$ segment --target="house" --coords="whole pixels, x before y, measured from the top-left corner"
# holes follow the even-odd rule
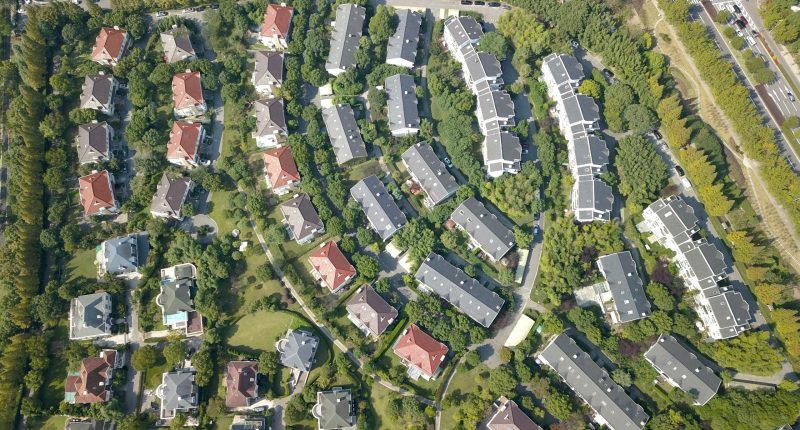
[[[189,413],[195,411],[198,405],[198,388],[195,382],[194,376],[194,372],[186,369],[163,373],[162,378],[162,382],[155,391],[155,395],[161,400],[160,413],[161,420],[171,420],[179,413]]]
[[[197,58],[196,54],[190,39],[190,34],[187,28],[174,25],[171,29],[164,32],[160,33],[160,38],[164,54],[164,59],[166,63],[172,63],[180,61],[191,61]]]
[[[385,89],[388,95],[387,108],[389,128],[393,136],[397,137],[410,135],[418,133],[420,129],[420,119],[417,106],[418,102],[415,89],[416,88],[413,76],[405,74],[397,74],[385,78]]]
[[[69,320],[69,340],[78,340],[93,339],[110,336],[112,324],[111,320],[112,304],[111,294],[100,291],[95,293],[80,296],[72,299],[70,303]]]
[[[418,282],[421,290],[434,293],[442,298],[475,321],[488,329],[497,317],[505,302],[498,294],[482,285],[476,280],[468,276],[459,268],[455,266],[436,253],[430,253],[422,263],[415,274],[415,278]]]
[[[298,244],[304,244],[309,242],[318,235],[324,233],[324,226],[307,194],[300,194],[280,205],[280,209],[283,215],[283,222],[287,225],[291,238],[295,240]]]
[[[445,20],[443,35],[445,43],[448,49],[457,61],[463,64],[464,60],[461,49],[477,43],[484,33],[480,25],[474,18],[467,16],[454,16]]]
[[[417,325],[412,323],[409,327],[405,329],[402,335],[395,344],[393,348],[394,353],[401,359],[402,364],[408,368],[408,376],[415,381],[421,377],[426,380],[431,380],[436,378],[442,370],[441,366],[449,350],[447,346],[432,337],[420,329]]]
[[[108,402],[112,396],[112,389],[111,385],[114,369],[121,366],[117,351],[112,349],[100,351],[99,357],[86,358],[81,361],[79,371],[69,373],[65,382],[65,391],[64,402],[71,404],[87,404]]]
[[[180,118],[203,116],[207,110],[207,105],[204,98],[201,80],[201,73],[198,71],[194,72],[187,70],[183,73],[179,73],[173,76],[172,85],[174,112],[175,117]]]
[[[356,421],[354,401],[350,390],[336,387],[329,391],[321,391],[317,393],[317,402],[312,408],[312,414],[318,421],[318,430],[356,430]]]
[[[571,142],[577,137],[596,130],[600,129],[600,116],[599,109],[595,101],[590,97],[583,94],[576,94],[564,98],[561,103],[557,103],[559,126],[566,139]]]
[[[490,91],[498,91],[504,83],[502,76],[502,71],[500,63],[494,55],[484,52],[479,52],[471,49],[466,51],[461,62],[463,75],[467,85],[472,92],[479,97]]]
[[[226,407],[231,409],[251,406],[258,398],[258,361],[232,361],[228,363],[225,381],[226,387],[226,398],[225,403]]]
[[[542,430],[542,428],[532,421],[519,407],[514,401],[509,399],[502,395],[493,405],[496,410],[495,414],[491,417],[486,426],[488,430]]]
[[[425,192],[426,197],[424,201],[426,206],[430,208],[448,199],[458,190],[459,186],[454,177],[449,173],[444,164],[436,155],[430,145],[425,142],[419,142],[406,150],[401,156],[404,165],[411,176],[414,182],[418,184]]]
[[[704,239],[700,239],[689,246],[680,254],[675,259],[678,267],[679,275],[683,280],[687,287],[703,292],[706,295],[714,295],[718,294],[718,283],[727,277],[728,266],[721,251],[715,246]]]
[[[171,178],[167,173],[163,173],[159,182],[151,203],[150,214],[155,217],[183,220],[183,216],[181,212],[184,204],[192,187],[193,183],[189,177],[183,177]]]
[[[254,71],[252,77],[252,82],[257,92],[264,95],[269,96],[273,95],[276,89],[281,87],[283,79],[284,58],[283,53],[272,51],[256,51]]]
[[[488,133],[483,141],[482,152],[486,173],[489,177],[494,178],[501,177],[504,173],[515,174],[519,172],[521,167],[522,147],[518,137],[506,131],[500,131],[496,126],[495,131]]]
[[[167,160],[172,164],[191,169],[198,166],[199,162],[199,149],[206,136],[205,130],[202,126],[202,124],[189,121],[175,121],[172,128],[167,146]]]
[[[398,311],[394,308],[369,285],[363,285],[358,290],[348,302],[346,306],[348,314],[348,319],[367,335],[377,338],[394,322],[398,315]]]
[[[69,418],[65,425],[65,430],[115,430],[115,424],[110,421],[102,421],[89,419],[85,419]]]
[[[644,220],[637,225],[637,229],[643,233],[650,233],[650,238],[676,253],[681,253],[683,248],[692,242],[692,236],[699,231],[698,219],[693,210],[680,196],[672,196],[659,199],[650,204],[642,213]]]
[[[569,335],[561,334],[552,339],[536,358],[537,362],[547,366],[557,373],[560,377],[594,412],[593,421],[600,425],[604,425],[614,430],[631,429],[643,429],[649,418],[642,407],[635,403],[622,388],[611,377],[608,373],[592,360],[589,354],[583,351]]]
[[[113,186],[113,175],[107,170],[95,172],[88,175],[80,177],[78,181],[80,201],[84,209],[84,215],[88,216],[103,215],[111,215],[119,213],[119,208],[118,203],[114,197]]]
[[[82,109],[92,109],[108,116],[114,115],[114,99],[118,86],[118,82],[112,75],[108,75],[103,72],[93,75],[87,75],[84,79],[79,107]]]
[[[547,56],[543,59],[542,70],[542,78],[548,90],[548,93],[553,100],[561,100],[565,94],[574,94],[581,82],[585,76],[582,65],[575,57],[570,55],[553,53]]]
[[[109,161],[111,158],[110,143],[114,135],[113,129],[106,121],[100,122],[94,121],[90,123],[79,125],[76,138],[76,142],[79,164],[99,163]]]
[[[145,266],[149,250],[149,235],[145,232],[141,232],[113,238],[104,241],[97,249],[96,256],[96,260],[98,268],[98,277],[101,278],[107,274],[117,277],[128,279],[136,279],[140,277],[139,268]]]
[[[751,324],[752,318],[749,309],[749,305],[738,291],[729,290],[713,296],[708,297],[701,295],[695,298],[698,305],[696,309],[706,330],[711,338],[717,340],[735,337],[751,328]]]
[[[111,66],[115,66],[122,58],[131,44],[131,38],[127,31],[116,26],[112,28],[106,27],[102,27],[96,39],[91,55],[92,60],[102,65]]]
[[[572,209],[575,218],[578,222],[585,223],[596,221],[609,221],[611,218],[611,213],[614,201],[614,196],[611,187],[601,180],[597,178],[589,177],[581,177],[574,183],[572,191]]]
[[[346,104],[341,104],[322,109],[322,115],[326,130],[335,154],[337,164],[341,165],[351,160],[367,156],[366,147],[359,130],[352,107]]]
[[[184,263],[161,270],[160,292],[156,298],[156,303],[162,311],[162,324],[174,330],[184,330],[188,334],[190,330],[191,314],[196,313],[193,300],[196,275],[197,271],[195,265],[188,263]]]
[[[351,188],[351,195],[357,203],[361,205],[362,209],[366,215],[371,226],[384,242],[387,240],[408,222],[406,217],[384,185],[376,176],[372,175],[361,180]]]
[[[487,135],[491,131],[510,127],[515,125],[515,114],[514,105],[509,94],[504,91],[491,91],[478,97],[476,113],[478,124],[482,134]]]
[[[459,229],[465,232],[470,239],[471,247],[480,249],[489,259],[496,262],[503,258],[515,245],[514,233],[502,223],[495,214],[491,212],[479,201],[472,196],[459,205],[453,212],[450,217]]]
[[[604,140],[592,134],[588,134],[577,138],[568,146],[568,159],[569,167],[573,177],[590,176],[596,176],[606,172],[609,161],[609,150]]]
[[[331,240],[326,243],[321,244],[320,247],[309,255],[308,260],[315,278],[320,280],[322,284],[328,288],[333,293],[337,292],[354,278],[356,274],[356,269],[347,259],[335,242]]]
[[[265,12],[262,24],[260,29],[259,40],[262,44],[271,49],[277,49],[281,50],[287,48],[291,30],[291,23],[293,12],[293,8],[288,6],[284,3],[279,4],[269,4]]]
[[[398,19],[397,27],[394,33],[389,39],[386,54],[386,63],[389,64],[407,68],[413,68],[415,62],[418,44],[420,37],[420,30],[422,21],[422,17],[420,13],[406,9],[402,9],[395,12]]]
[[[645,293],[643,282],[638,274],[636,265],[629,250],[617,253],[605,255],[598,258],[597,263],[598,269],[605,280],[604,287],[611,297],[611,303],[607,305],[613,323],[625,323],[650,316],[651,306]],[[606,306],[605,300],[602,305]]]
[[[715,396],[721,384],[721,378],[716,375],[713,370],[704,364],[693,351],[686,347],[673,336],[668,334],[661,334],[657,341],[645,352],[644,357],[658,372],[662,378],[675,387],[693,396],[695,405],[704,405]]]
[[[293,158],[292,152],[289,147],[279,147],[262,153],[262,158],[264,165],[265,180],[268,188],[272,189],[275,194],[280,195],[286,194],[299,185],[300,181],[300,174]]]
[[[277,342],[276,349],[280,355],[280,360],[281,364],[289,368],[307,372],[311,370],[319,344],[319,339],[310,332],[305,330],[297,330],[289,329],[285,337]]]
[[[345,3],[338,6],[336,10],[336,17],[334,22],[332,23],[333,29],[330,39],[330,48],[328,58],[325,65],[326,71],[333,76],[337,76],[345,71],[356,67],[356,63],[355,54],[359,46],[359,41],[362,35],[363,27],[366,16],[366,8],[350,3]]]
[[[282,144],[288,135],[288,130],[285,117],[283,99],[273,97],[271,98],[259,100],[255,102],[255,107],[256,127],[253,134],[257,147],[261,148],[276,147]]]
[[[229,428],[229,430],[268,430],[265,418],[257,416],[235,415]]]

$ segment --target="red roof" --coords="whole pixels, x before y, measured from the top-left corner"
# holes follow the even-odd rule
[[[96,42],[91,55],[92,61],[116,61],[120,56],[124,48],[127,31],[122,29],[114,28],[102,27],[99,34],[96,38]]]
[[[167,159],[185,159],[194,160],[197,154],[200,142],[200,137],[202,130],[202,125],[199,123],[194,123],[186,121],[175,121],[170,135],[170,139],[167,146]]]
[[[227,366],[226,383],[227,392],[225,404],[229,408],[245,407],[250,405],[250,401],[258,396],[257,387],[258,361],[230,361]]]
[[[80,199],[86,215],[94,215],[100,213],[104,209],[108,210],[116,207],[113,191],[108,171],[105,170],[85,176],[79,178],[79,189]]]
[[[175,109],[181,109],[198,105],[204,103],[204,100],[201,83],[201,75],[199,71],[194,72],[187,72],[174,75],[172,83],[173,99]]]
[[[279,188],[291,182],[300,180],[300,175],[295,163],[290,147],[281,147],[263,153],[262,156],[264,162],[266,175],[273,189],[274,188]]]
[[[111,389],[110,384],[111,374],[115,365],[116,355],[116,350],[103,350],[99,357],[86,358],[81,361],[79,375],[69,376],[65,383],[65,391],[68,393],[75,393],[75,403],[95,403],[104,402],[110,399]]]
[[[261,29],[261,35],[269,37],[277,36],[287,40],[288,37],[293,11],[292,7],[269,4],[265,13]]]
[[[397,342],[394,347],[394,353],[407,362],[418,368],[428,376],[432,378],[443,361],[448,351],[447,346],[442,343],[437,341],[414,324],[411,324],[400,339]]]
[[[319,273],[323,280],[331,291],[335,291],[343,285],[356,274],[356,269],[350,263],[334,241],[330,241],[311,253],[308,259],[313,268]]]

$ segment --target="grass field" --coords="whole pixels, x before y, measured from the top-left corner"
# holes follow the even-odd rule
[[[387,388],[380,384],[375,383],[371,385],[370,402],[375,413],[375,424],[376,428],[391,428],[392,424],[388,414],[388,408],[389,402],[396,394]]]
[[[69,273],[69,280],[77,279],[81,277],[92,280],[97,278],[97,269],[95,265],[96,256],[96,252],[94,248],[86,250],[82,250],[74,253],[72,259],[67,264],[67,269]]]
[[[172,366],[165,362],[165,363],[161,365],[156,366],[147,370],[145,376],[144,387],[147,389],[155,389],[161,384],[162,380],[162,374],[172,369]]]
[[[45,419],[43,418],[32,418],[27,421],[26,430],[64,430],[68,417],[64,416],[50,416]]]
[[[287,330],[292,324],[294,318],[291,314],[284,312],[261,311],[243,316],[237,323],[232,326],[229,333],[228,344],[234,347],[245,349],[249,349],[254,352],[271,351],[275,351],[275,342],[285,334]]]
[[[485,365],[480,365],[468,371],[464,371],[464,367],[459,367],[448,387],[448,391],[447,395],[457,394],[463,395],[472,391],[476,383],[474,378],[481,373],[488,370]],[[451,406],[451,408],[443,409],[441,415],[441,430],[456,430],[457,428],[453,416],[459,408]]]

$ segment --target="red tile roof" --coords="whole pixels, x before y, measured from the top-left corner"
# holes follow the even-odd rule
[[[308,259],[313,268],[318,272],[330,290],[335,291],[348,281],[348,277],[353,277],[356,273],[356,269],[350,263],[334,241],[330,241],[311,253]]]
[[[186,121],[175,121],[170,135],[170,139],[167,146],[167,159],[185,159],[194,160],[197,154],[200,142],[199,141],[203,126],[199,123],[194,123]]]
[[[270,37],[274,36],[278,36],[287,40],[289,33],[293,11],[292,7],[269,4],[265,13],[261,29],[261,35]]]
[[[447,346],[442,343],[437,341],[414,324],[411,324],[403,335],[397,342],[394,347],[395,354],[418,368],[428,376],[432,378],[443,361],[448,351]]]
[[[201,81],[201,75],[199,71],[194,72],[185,72],[174,75],[172,82],[173,101],[175,109],[181,109],[198,105],[204,103]]]
[[[105,170],[85,176],[79,178],[79,191],[81,203],[84,208],[85,215],[94,215],[99,213],[104,209],[111,209],[116,207],[115,201],[108,171]]]
[[[300,175],[295,163],[290,147],[281,147],[263,153],[262,156],[264,163],[266,175],[270,183],[273,188],[279,188],[291,182],[300,180]]]
[[[91,56],[93,61],[114,61],[118,59],[124,48],[125,40],[127,34],[126,30],[114,28],[102,27],[96,40]]]
[[[254,361],[230,361],[227,366],[226,381],[227,393],[225,402],[227,407],[233,408],[249,406],[251,400],[258,396],[257,389],[257,384],[258,362]]]
[[[103,350],[99,357],[86,358],[81,361],[79,375],[68,377],[65,383],[65,391],[68,393],[75,393],[75,403],[95,403],[104,402],[110,399],[111,389],[110,385],[111,373],[115,365],[116,357],[116,350]]]

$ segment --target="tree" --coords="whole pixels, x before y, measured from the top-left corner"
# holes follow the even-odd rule
[[[640,104],[633,104],[626,107],[625,108],[622,115],[626,125],[626,128],[636,133],[646,133],[651,131],[657,127],[658,120],[654,112],[648,108]]]
[[[544,405],[548,412],[556,418],[560,420],[565,420],[572,414],[572,406],[568,396],[559,392],[553,392],[543,399]]]
[[[744,231],[739,230],[730,232],[727,236],[727,239],[733,250],[733,255],[736,260],[748,265],[753,264],[762,252],[762,248],[754,244],[751,237]]]
[[[611,130],[617,132],[625,131],[624,122],[622,115],[624,109],[634,103],[634,92],[630,86],[620,81],[618,81],[607,87],[604,93],[604,107],[603,112],[606,122]]]
[[[514,390],[517,385],[517,381],[513,372],[508,366],[500,366],[490,372],[486,387],[495,397],[501,395],[508,396],[513,394]]]
[[[134,352],[131,359],[131,363],[136,370],[144,371],[157,365],[164,359],[163,353],[154,346],[150,345],[145,345],[135,351]]]
[[[268,226],[264,231],[264,235],[265,242],[269,245],[278,245],[284,242],[287,238],[287,234],[286,230],[284,226],[276,223]]]
[[[602,98],[603,87],[596,81],[591,79],[587,79],[582,81],[578,88],[579,93],[583,94],[598,100]]]
[[[183,362],[186,355],[187,348],[185,343],[179,340],[175,340],[166,345],[163,350],[163,355],[165,359],[168,364],[173,365],[178,364]]]
[[[732,388],[714,397],[704,407],[695,409],[702,420],[710,422],[712,428],[716,430],[736,430],[745,428],[756,430],[771,430],[795,421],[797,417],[797,411],[800,407],[800,392],[779,390],[775,391],[761,390],[746,390],[739,388]]]
[[[398,231],[393,242],[398,248],[408,250],[411,261],[418,263],[422,262],[433,250],[436,244],[436,237],[433,231],[422,218],[414,218],[402,229]]]
[[[759,302],[768,305],[773,305],[782,303],[785,299],[785,288],[783,285],[775,284],[767,284],[763,283],[761,284],[757,284],[754,288],[754,292]]]
[[[769,331],[749,331],[739,335],[736,338],[714,342],[713,346],[706,344],[700,344],[701,352],[707,354],[721,366],[756,375],[770,375],[779,370],[783,359],[780,353],[769,344]]]
[[[357,272],[360,275],[369,282],[377,278],[380,268],[378,262],[375,258],[361,254],[355,254],[352,258],[354,260]]]
[[[619,191],[628,198],[628,203],[638,208],[648,204],[658,196],[658,192],[665,186],[669,177],[666,165],[653,146],[641,134],[623,137],[618,143],[617,156],[615,162],[620,180]]]
[[[703,203],[708,215],[713,216],[724,216],[729,212],[733,206],[734,202],[725,196],[722,183],[717,184],[701,186],[697,188],[697,192],[700,199]]]
[[[486,32],[480,39],[478,43],[478,50],[494,55],[499,61],[503,61],[507,58],[510,47],[509,48],[509,43],[505,36],[504,36],[498,32]]]
[[[772,318],[775,324],[775,330],[780,335],[787,350],[792,356],[796,357],[800,356],[800,318],[796,310],[781,308],[775,308],[772,313]]]
[[[530,245],[533,239],[532,233],[525,229],[515,224],[513,231],[515,239],[516,244],[519,249],[527,249]]]
[[[70,111],[69,116],[71,122],[76,125],[84,124],[89,123],[97,119],[97,111],[90,109],[83,109],[77,108]]]
[[[675,306],[675,299],[664,285],[654,282],[650,282],[646,287],[646,292],[656,307],[661,310],[669,312],[673,310]]]
[[[370,39],[373,45],[384,45],[394,33],[397,26],[397,19],[395,14],[393,8],[380,4],[376,9],[374,14],[369,21],[368,29],[369,31]]]
[[[272,377],[279,368],[279,354],[275,351],[263,351],[259,356],[259,373]]]
[[[611,374],[613,380],[618,384],[623,387],[629,387],[632,383],[632,378],[630,374],[621,368],[616,368]]]

